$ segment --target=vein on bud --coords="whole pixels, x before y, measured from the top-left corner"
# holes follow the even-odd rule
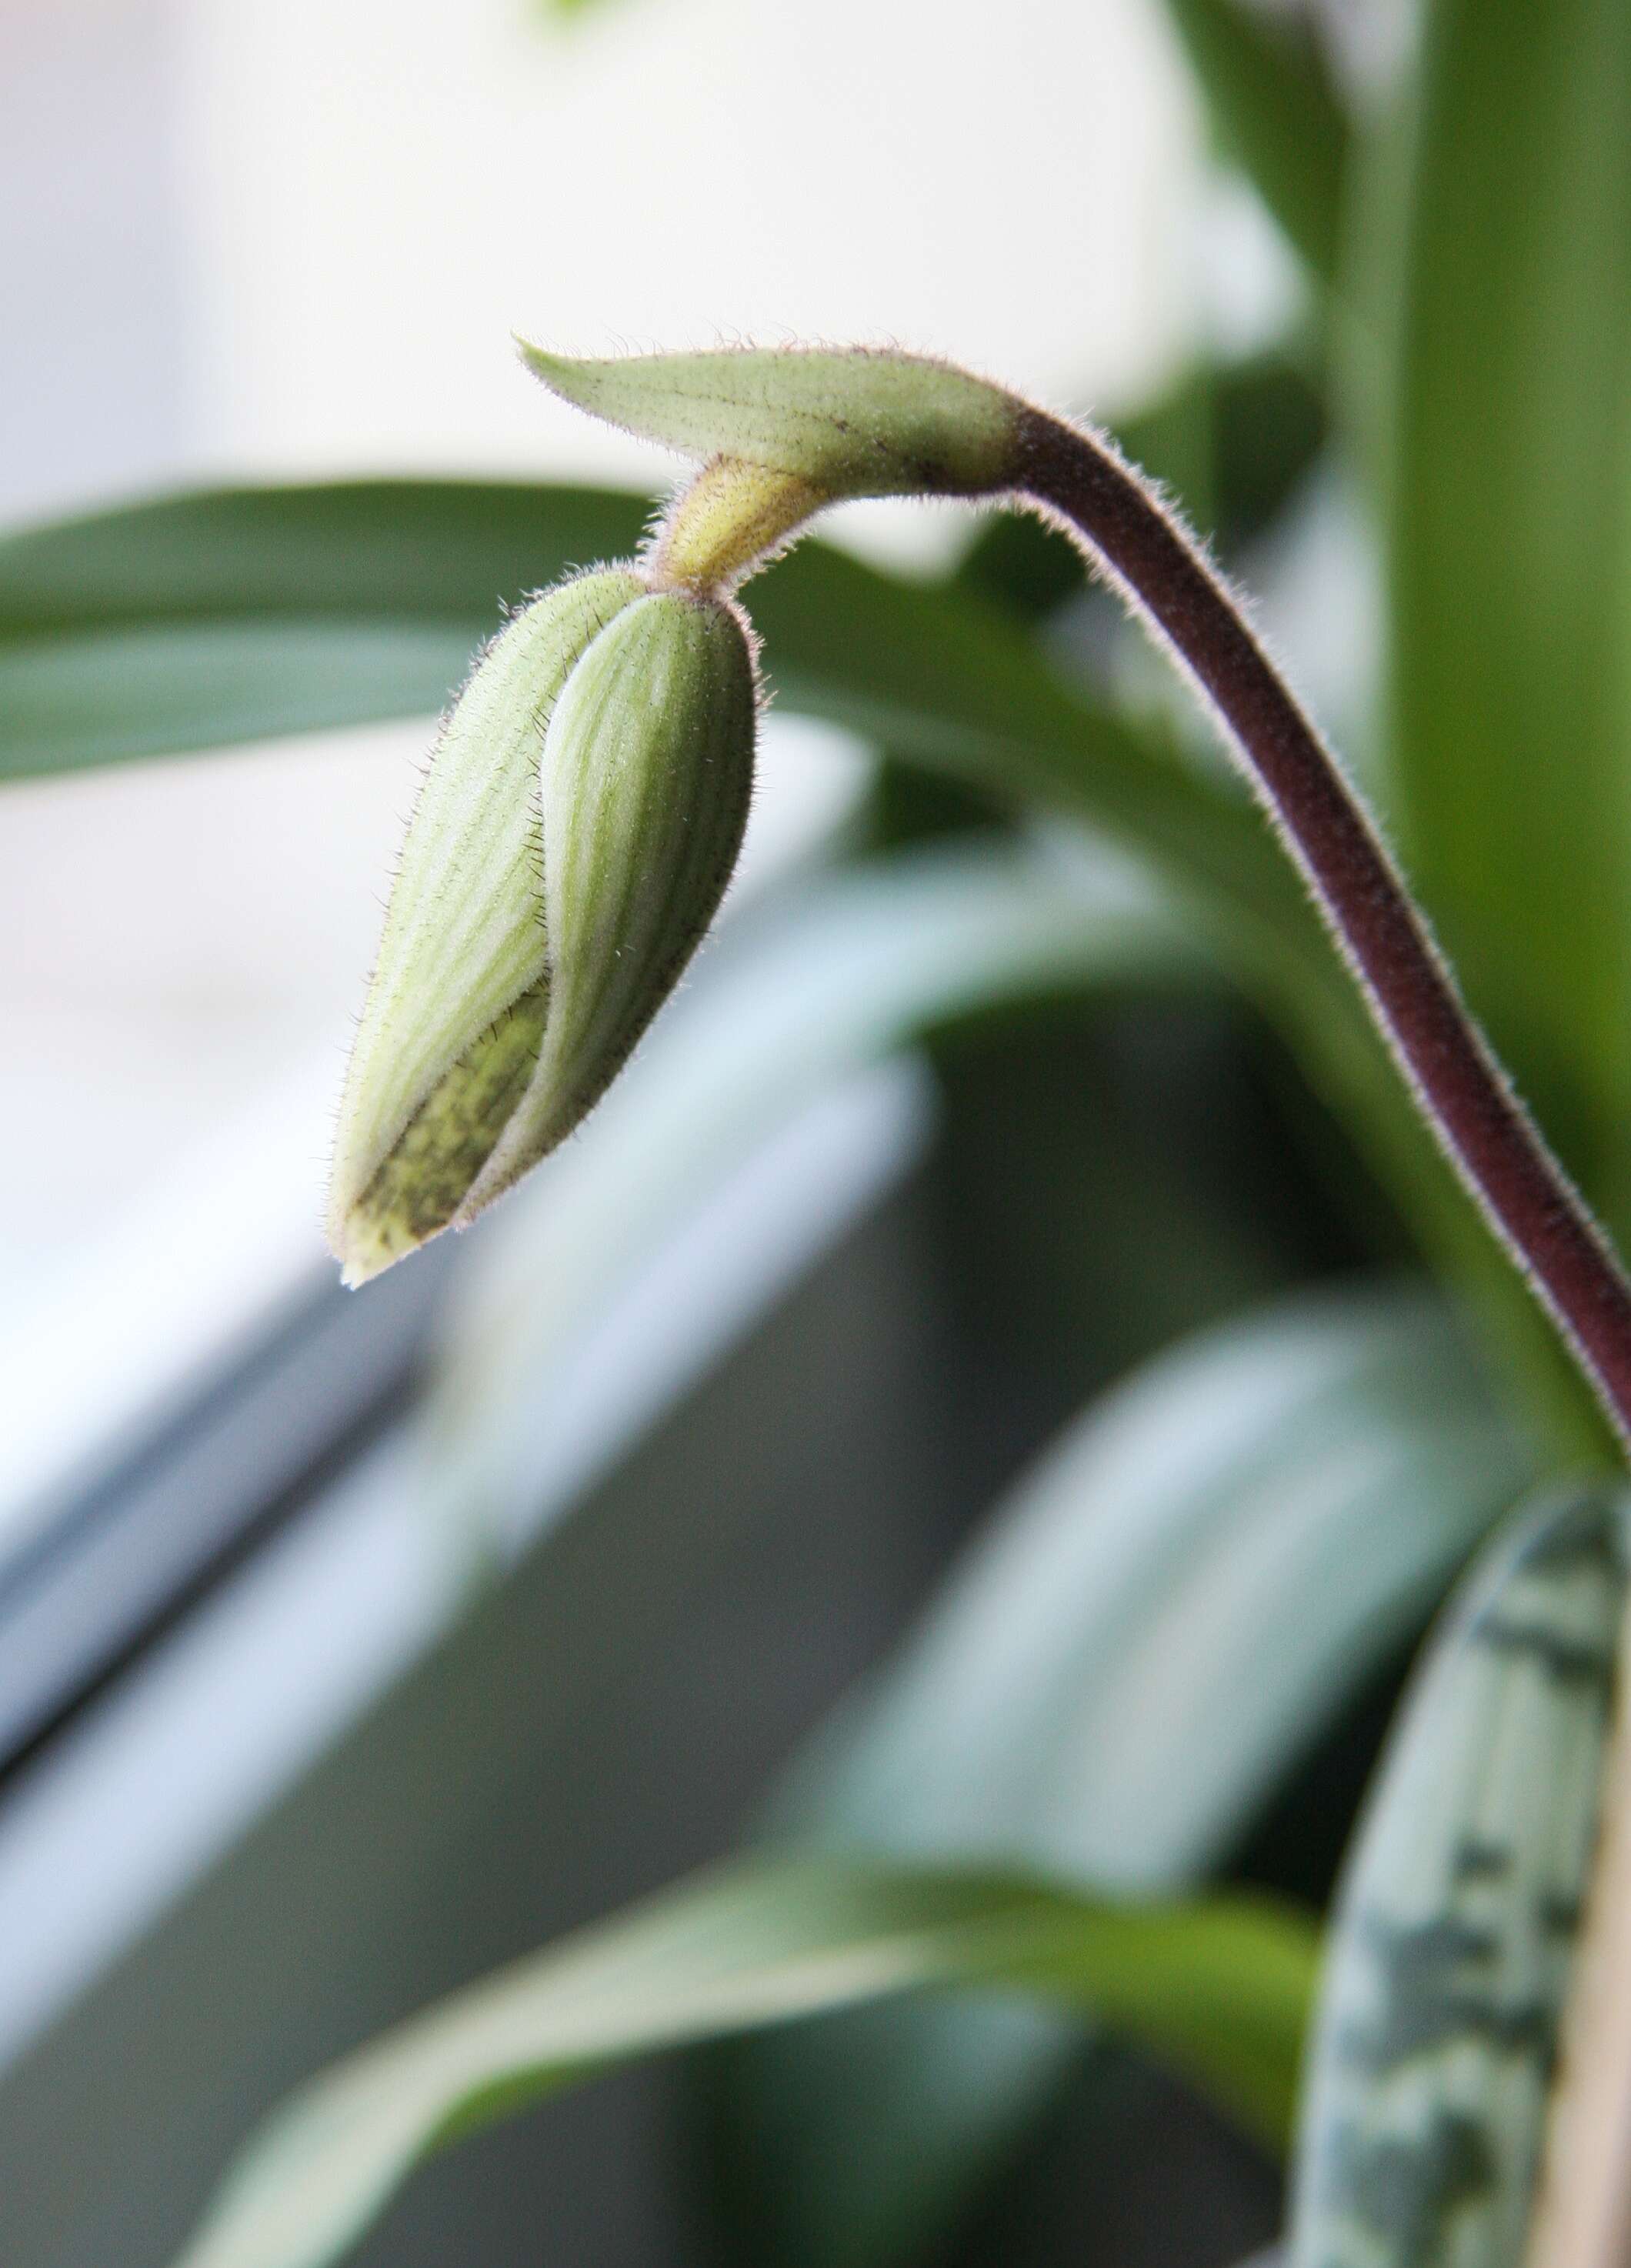
[[[539,879],[542,858],[537,773],[548,717],[576,659],[643,586],[630,570],[582,577],[527,605],[485,650],[443,723],[405,842],[343,1089],[330,1192],[328,1234],[350,1283],[362,1283],[447,1223],[469,1183],[462,1167],[486,1155],[500,1071],[529,1026],[539,1024],[548,996],[548,954]]]
[[[573,672],[549,723],[542,768],[544,901],[550,935],[551,990],[546,1027],[534,1075],[457,1217],[462,1226],[565,1138],[606,1091],[710,926],[740,853],[751,796],[757,693],[749,640],[733,608],[682,593],[651,593],[635,601],[592,644]]]
[[[580,577],[527,607],[485,652],[446,721],[408,836],[345,1086],[331,1194],[328,1235],[350,1284],[360,1284],[447,1226],[463,1226],[572,1130],[622,1065],[713,917],[739,851],[751,790],[756,698],[751,644],[734,608],[686,592],[653,593],[632,569]]]

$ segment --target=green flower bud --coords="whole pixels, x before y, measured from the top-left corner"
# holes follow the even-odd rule
[[[1015,486],[1019,472],[1016,442],[1022,406],[1005,390],[941,362],[885,350],[745,350],[599,359],[564,358],[520,341],[527,366],[557,394],[608,422],[701,461],[720,455],[793,476],[834,499],[905,494],[980,495]]]
[[[753,654],[741,620],[728,606],[683,592],[652,593],[631,570],[579,578],[528,607],[489,648],[448,717],[408,836],[346,1083],[333,1179],[328,1233],[349,1283],[360,1284],[446,1226],[463,1226],[572,1130],[614,1077],[675,983],[716,911],[739,852],[751,790],[756,702]]]

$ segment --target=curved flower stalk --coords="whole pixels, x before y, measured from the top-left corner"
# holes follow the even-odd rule
[[[1038,512],[1066,531],[1195,686],[1302,873],[1416,1102],[1467,1189],[1547,1309],[1624,1443],[1631,1446],[1631,1287],[1603,1232],[1519,1101],[1474,1021],[1361,799],[1253,634],[1242,608],[1193,538],[1106,438],[1041,410],[1003,388],[941,363],[882,350],[749,350],[599,360],[569,360],[523,343],[526,364],[558,394],[629,431],[703,460],[700,476],[671,506],[653,555],[678,583],[726,592],[791,536],[813,508],[845,498],[911,494],[996,499]]]
[[[1546,1305],[1621,1436],[1631,1443],[1631,1289],[1606,1240],[1517,1100],[1473,1020],[1363,806],[1199,545],[1108,441],[950,365],[890,351],[780,350],[570,361],[523,344],[523,359],[553,390],[597,416],[701,461],[698,475],[674,501],[644,562],[568,584],[520,617],[484,657],[449,719],[407,846],[343,1108],[329,1231],[354,1282],[445,1226],[463,1225],[572,1130],[617,1071],[712,917],[740,843],[752,766],[753,660],[731,593],[826,504],[852,497],[914,494],[1002,500],[1040,512],[1066,530],[1196,686],[1302,872],[1416,1101],[1472,1195]]]

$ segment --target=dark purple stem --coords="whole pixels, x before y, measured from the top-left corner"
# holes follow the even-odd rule
[[[1539,1292],[1627,1445],[1631,1445],[1631,1287],[1607,1240],[1517,1097],[1463,1001],[1399,873],[1339,765],[1280,679],[1214,570],[1154,494],[1103,440],[1029,406],[1022,410],[1015,485],[1025,500],[1063,526],[1198,683],[1302,870],[1418,1103],[1467,1187]]]

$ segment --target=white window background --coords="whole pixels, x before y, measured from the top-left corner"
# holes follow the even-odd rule
[[[1056,401],[1112,416],[1179,362],[1220,305],[1248,326],[1284,286],[1252,217],[1209,186],[1192,98],[1154,0],[606,0],[564,21],[532,0],[10,0],[0,15],[0,273],[11,317],[0,361],[0,509],[12,523],[185,482],[419,471],[602,480],[648,490],[665,473],[650,453],[556,405],[517,366],[513,328],[572,350],[797,338],[890,340],[947,352]],[[15,1203],[0,1219],[0,1545],[50,1482],[324,1265],[318,1228],[329,1116],[425,727],[388,728],[6,788],[0,850],[0,1160]],[[376,1645],[343,1646],[346,1690],[276,1697],[275,1583],[260,1609],[239,1597],[164,1661],[0,1821],[0,1911],[33,1949],[0,2036],[22,2037],[397,1659],[432,1612],[414,1576]],[[811,728],[772,719],[753,834],[761,871],[818,842],[856,790],[858,755]],[[911,1114],[895,1101],[840,1112],[791,1154],[782,1196],[738,1192],[740,1245],[801,1190],[813,1237],[874,1181]],[[953,514],[867,505],[835,519],[835,538],[905,563],[944,556],[962,533]],[[121,1776],[187,1727],[193,1769],[142,1811],[143,1846],[107,1862]],[[349,1597],[388,1602],[391,1521],[376,1493],[348,1530]],[[725,1331],[741,1310],[716,1225],[706,1271]],[[697,1322],[695,1298],[656,1303]]]
[[[952,353],[1055,398],[1115,409],[1184,350],[1198,266],[1196,118],[1167,30],[1149,0],[957,0],[926,15],[910,0],[775,7],[753,0],[611,0],[565,23],[529,0],[12,0],[0,18],[0,247],[11,320],[0,372],[0,506],[12,521],[188,480],[433,470],[600,479],[648,489],[668,471],[649,452],[554,404],[517,366],[513,328],[577,350],[750,337],[891,338]],[[29,1193],[0,1226],[0,1350],[15,1356],[26,1425],[0,1468],[0,1501],[17,1498],[59,1453],[59,1434],[148,1391],[166,1332],[230,1325],[255,1274],[314,1257],[329,1114],[424,729],[391,729],[8,790],[0,846],[0,1139],[7,1187]],[[841,791],[813,734],[783,732],[765,766],[759,832],[809,827]],[[879,550],[919,556],[956,541],[953,515],[865,506],[838,533]],[[164,1239],[133,1329],[112,1278],[143,1263],[151,1234]]]

